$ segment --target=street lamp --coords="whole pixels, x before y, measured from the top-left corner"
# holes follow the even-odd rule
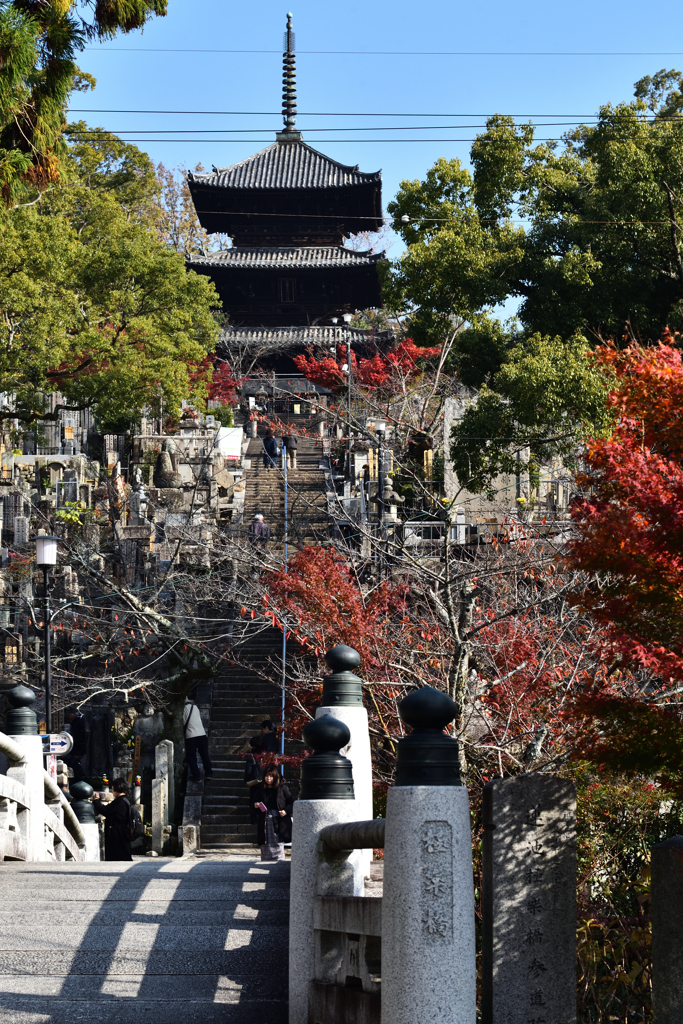
[[[36,548],[36,559],[38,567],[42,568],[44,576],[44,636],[45,658],[45,687],[46,709],[46,733],[52,733],[52,699],[51,676],[50,631],[49,580],[50,569],[57,564],[57,548],[60,538],[50,535],[40,534],[35,538]]]

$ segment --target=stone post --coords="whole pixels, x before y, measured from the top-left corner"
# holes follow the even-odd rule
[[[652,964],[653,1024],[679,1024],[683,1019],[683,836],[677,835],[655,846],[652,851],[651,872]]]
[[[181,841],[181,855],[186,856],[191,855],[197,852],[198,846],[197,825],[184,825],[179,828],[179,833]]]
[[[327,715],[304,727],[303,739],[315,752],[302,763],[300,798],[294,803],[290,898],[289,958],[289,1024],[308,1024],[309,987],[315,976],[314,900],[317,895],[361,896],[364,888],[362,862],[356,851],[348,857],[338,855],[322,863],[318,849],[320,832],[326,825],[355,820],[357,807],[353,797],[353,779],[351,762],[337,752],[351,739],[347,726]]]
[[[167,777],[163,776],[152,780],[152,798],[151,802],[152,808],[151,812],[152,826],[152,850],[158,854],[162,854],[164,838],[164,829],[168,806],[167,789]]]
[[[384,884],[382,906],[382,1024],[476,1024],[476,966],[474,896],[468,791],[460,784],[457,741],[442,732],[458,711],[453,701],[444,693],[427,686],[405,697],[398,708],[402,719],[414,731],[399,741],[395,781],[388,793],[385,832]]]
[[[80,825],[85,838],[84,861],[94,862],[100,860],[100,842],[99,829],[91,799],[94,793],[92,786],[83,780],[73,782],[69,790],[73,798],[72,809]]]
[[[369,820],[373,818],[372,764],[367,712],[363,705],[362,680],[351,671],[360,664],[360,655],[352,648],[345,645],[338,645],[327,652],[324,659],[333,672],[324,678],[321,704],[316,711],[316,719],[330,715],[342,721],[349,729],[350,741],[340,752],[352,762],[356,809],[354,820]],[[372,850],[364,851],[367,876],[372,858]]]
[[[169,824],[173,816],[175,799],[174,784],[174,743],[170,740],[161,740],[155,748],[155,766],[157,779],[166,777],[166,800],[164,824]]]
[[[576,787],[569,781],[532,772],[512,778],[495,780],[484,786],[484,825],[482,902],[483,924],[482,951],[482,1024],[506,1024],[511,1020],[539,1024],[546,1021],[556,1024],[576,1024]]]

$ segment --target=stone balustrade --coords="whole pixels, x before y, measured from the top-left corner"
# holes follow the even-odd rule
[[[0,860],[41,861],[82,861],[86,859],[86,838],[79,822],[64,794],[44,770],[42,740],[38,734],[36,716],[30,708],[35,699],[35,694],[25,686],[17,686],[8,695],[12,708],[7,717],[8,728],[16,730],[15,734],[0,733],[0,750],[9,760],[7,775],[0,775]]]

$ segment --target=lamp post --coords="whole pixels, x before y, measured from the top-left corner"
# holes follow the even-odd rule
[[[52,733],[52,698],[51,675],[50,628],[49,581],[50,569],[57,564],[57,546],[60,538],[40,533],[35,539],[36,547],[36,559],[38,567],[43,569],[44,583],[44,637],[45,659],[45,691],[46,713],[46,733]]]

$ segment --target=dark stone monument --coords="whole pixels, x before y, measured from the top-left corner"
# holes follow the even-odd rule
[[[683,836],[677,835],[655,846],[652,851],[651,872],[652,963],[653,1024],[680,1024],[683,1020]]]
[[[483,923],[482,948],[482,1024],[576,1024],[576,787],[567,780],[531,772],[514,778],[493,780],[484,787],[484,828],[482,898]]]
[[[87,774],[92,778],[100,778],[105,776],[112,782],[113,760],[113,752],[111,738],[111,732],[114,722],[114,712],[109,706],[93,706],[84,710],[89,736],[87,759]]]

